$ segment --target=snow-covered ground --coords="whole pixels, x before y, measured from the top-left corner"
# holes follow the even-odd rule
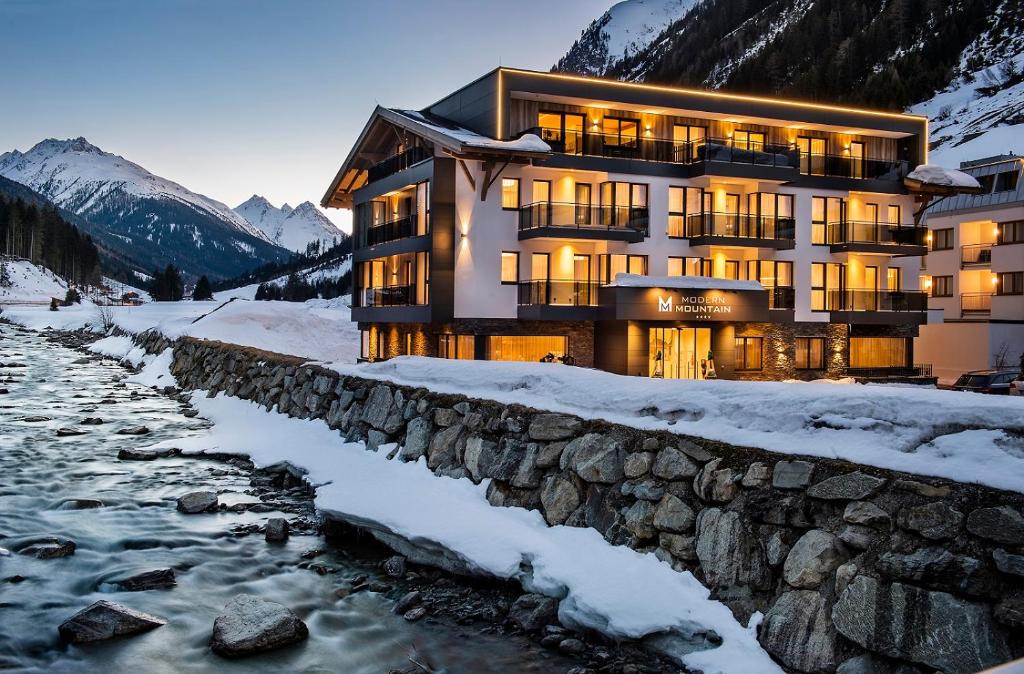
[[[188,452],[213,451],[248,455],[259,467],[287,462],[306,471],[308,481],[317,486],[316,505],[321,510],[372,521],[404,537],[437,543],[458,555],[475,568],[496,577],[519,580],[527,589],[563,598],[558,613],[565,624],[598,630],[612,636],[636,638],[670,630],[693,636],[712,629],[723,638],[722,646],[683,656],[684,664],[709,674],[781,674],[781,670],[760,647],[752,630],[738,624],[726,606],[709,598],[709,592],[689,573],[678,573],[652,555],[608,544],[596,530],[561,526],[548,527],[539,512],[516,508],[494,508],[486,501],[486,483],[476,485],[468,480],[435,476],[422,460],[412,464],[385,458],[391,444],[369,453],[363,444],[347,443],[320,420],[300,420],[269,412],[255,404],[222,395],[211,399],[196,393],[192,402],[214,425],[198,436],[152,446],[174,446]]]
[[[47,269],[24,260],[7,258],[0,262],[6,270],[10,285],[0,284],[0,307],[15,304],[35,303],[48,304],[53,297],[63,300],[67,291],[67,285],[65,281]]]

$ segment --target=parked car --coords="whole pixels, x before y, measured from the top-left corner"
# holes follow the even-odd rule
[[[1022,374],[1016,370],[1002,370],[991,369],[967,372],[961,375],[953,386],[953,390],[992,394],[1009,394],[1012,383]]]
[[[1024,396],[1024,372],[1011,382],[1009,391],[1009,395]]]

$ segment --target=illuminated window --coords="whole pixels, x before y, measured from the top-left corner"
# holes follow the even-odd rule
[[[685,271],[685,258],[681,257],[668,257],[668,276],[683,276]]]
[[[501,252],[501,284],[517,284],[519,279],[518,270],[519,256],[518,252]]]
[[[598,282],[603,283],[614,283],[617,274],[622,273],[641,275],[648,275],[648,255],[602,254],[598,256]]]
[[[438,357],[448,359],[456,359],[473,360],[475,357],[475,339],[473,335],[464,335],[442,334],[438,336]]]
[[[951,250],[954,246],[954,232],[953,228],[946,228],[942,229],[937,229],[932,231],[932,251],[947,250]]]
[[[998,226],[998,244],[1004,244],[1019,243],[1024,242],[1024,220],[1002,222]]]
[[[889,205],[887,208],[887,220],[888,224],[893,225],[901,224],[902,220],[901,215],[901,207],[898,205]]]
[[[498,361],[539,362],[562,358],[567,354],[568,340],[563,336],[539,336],[535,335],[515,336],[499,336],[488,336],[488,359]]]
[[[735,341],[735,368],[738,370],[762,370],[762,337],[737,337]]]
[[[1024,294],[1024,272],[1002,272],[997,275],[996,295],[1020,295]]]
[[[685,236],[685,202],[686,188],[682,187],[669,187],[668,228],[667,232],[669,237],[681,237]]]
[[[517,210],[520,205],[520,182],[518,178],[502,178],[502,208],[506,210]]]
[[[902,367],[908,366],[909,338],[881,337],[864,338],[850,337],[850,368],[879,368]]]
[[[797,337],[795,340],[795,365],[796,369],[808,369],[819,370],[825,368],[824,349],[825,340],[821,337]]]
[[[891,291],[902,289],[902,270],[898,267],[889,267],[887,270],[887,289]]]

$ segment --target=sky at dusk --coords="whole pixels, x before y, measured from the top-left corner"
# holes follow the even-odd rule
[[[500,64],[545,71],[565,52],[586,25],[613,4],[613,0],[480,0],[366,1],[291,0],[276,2],[249,0],[0,0],[0,62],[4,63],[5,104],[0,107],[0,151],[26,150],[41,139],[85,136],[90,142],[233,207],[256,192],[276,204],[319,200],[375,104],[419,109]],[[347,214],[331,211],[334,222],[348,223]]]

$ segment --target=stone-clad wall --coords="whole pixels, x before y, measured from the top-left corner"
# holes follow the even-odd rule
[[[183,387],[226,392],[300,418],[320,418],[350,440],[365,440],[373,446],[396,441],[403,461],[424,458],[434,472],[480,481],[490,477],[488,498],[493,505],[538,508],[550,524],[594,527],[611,543],[653,553],[679,570],[690,570],[744,622],[757,610],[766,613],[759,632],[762,644],[790,671],[860,673],[927,672],[968,673],[1024,653],[1024,496],[822,459],[804,459],[594,421],[345,376],[290,358],[218,343],[182,339],[174,345],[173,371]],[[167,345],[158,335],[141,336],[150,350]]]

